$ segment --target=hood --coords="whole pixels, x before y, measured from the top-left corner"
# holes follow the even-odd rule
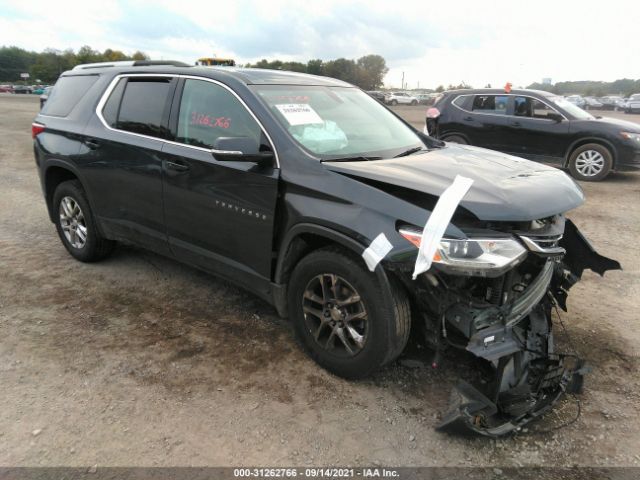
[[[474,183],[460,204],[481,220],[490,221],[528,221],[543,218],[568,211],[582,204],[584,200],[582,191],[573,180],[560,170],[505,154],[472,146],[448,144],[444,148],[400,158],[374,161],[324,162],[325,167],[342,174],[391,184],[436,196],[440,196],[458,174],[473,179]]]
[[[613,129],[617,129],[631,132],[636,133],[640,133],[640,126],[636,123],[630,121],[609,117],[603,117],[599,118],[579,121],[580,122],[586,122],[590,123],[595,122],[609,126]],[[576,122],[575,120],[572,122]]]

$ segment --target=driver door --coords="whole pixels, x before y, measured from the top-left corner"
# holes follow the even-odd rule
[[[243,137],[255,143],[258,150],[272,149],[258,122],[248,109],[230,89],[221,83],[204,79],[184,79],[179,86],[173,103],[170,122],[174,141],[163,145],[163,198],[165,221],[169,244],[174,255],[181,260],[256,289],[271,275],[273,231],[279,172],[275,165],[260,166],[255,163],[239,161],[223,161],[212,153],[214,142],[221,137]]]

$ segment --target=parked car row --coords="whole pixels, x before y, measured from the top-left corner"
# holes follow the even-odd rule
[[[534,160],[553,163],[569,170],[574,178],[586,181],[600,181],[613,170],[640,169],[640,124],[609,118],[595,117],[567,99],[548,92],[532,90],[512,90],[508,93],[502,90],[482,89],[477,90],[460,90],[446,92],[426,114],[426,133],[449,142],[479,146]],[[636,94],[630,108],[640,110],[640,95]]]
[[[35,94],[39,95],[43,94],[47,86],[41,85],[0,85],[0,93],[30,94]]]
[[[595,97],[591,96],[583,97],[580,95],[570,95],[566,97],[566,100],[577,106],[586,110],[618,110],[630,113],[635,110],[640,110],[640,107],[637,106],[638,99],[640,99],[640,94],[635,94],[627,98],[617,95],[611,95],[603,97]],[[630,106],[629,102],[633,100],[635,106]]]
[[[377,100],[385,104],[394,106],[397,105],[432,105],[439,94],[433,93],[421,93],[413,94],[405,92],[393,92],[371,91],[367,91],[368,94]]]

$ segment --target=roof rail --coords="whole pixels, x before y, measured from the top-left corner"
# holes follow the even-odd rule
[[[163,60],[137,60],[135,61],[125,61],[103,62],[85,64],[81,64],[74,67],[73,70],[79,70],[99,68],[116,67],[157,66],[161,66],[165,65],[170,66],[185,67],[192,66],[181,61]]]

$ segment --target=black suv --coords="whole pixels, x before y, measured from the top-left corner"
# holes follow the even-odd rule
[[[422,334],[437,357],[447,346],[469,351],[490,378],[482,384],[482,391],[463,383],[458,390],[461,399],[441,425],[462,424],[480,433],[497,436],[520,426],[550,407],[581,373],[580,365],[554,350],[551,334],[551,307],[565,305],[566,293],[587,267],[601,274],[620,265],[595,253],[563,213],[583,203],[583,192],[564,172],[486,150],[473,151],[424,136],[360,89],[334,79],[271,70],[194,67],[178,64],[136,63],[79,66],[61,76],[33,126],[35,156],[49,214],[66,249],[78,260],[92,262],[107,256],[116,241],[133,243],[221,276],[255,293],[289,318],[304,348],[322,367],[347,378],[362,378],[401,355],[412,330]],[[430,213],[457,206],[438,199],[459,173],[474,181],[451,218]],[[427,219],[445,235],[421,242]]]
[[[426,129],[432,135],[445,141],[484,147],[534,160],[553,163],[568,169],[576,179],[587,181],[598,181],[604,179],[611,170],[628,170],[640,168],[640,124],[609,118],[595,117],[563,98],[547,92],[532,90],[512,90],[508,93],[502,90],[490,89],[447,91],[426,114]]]

